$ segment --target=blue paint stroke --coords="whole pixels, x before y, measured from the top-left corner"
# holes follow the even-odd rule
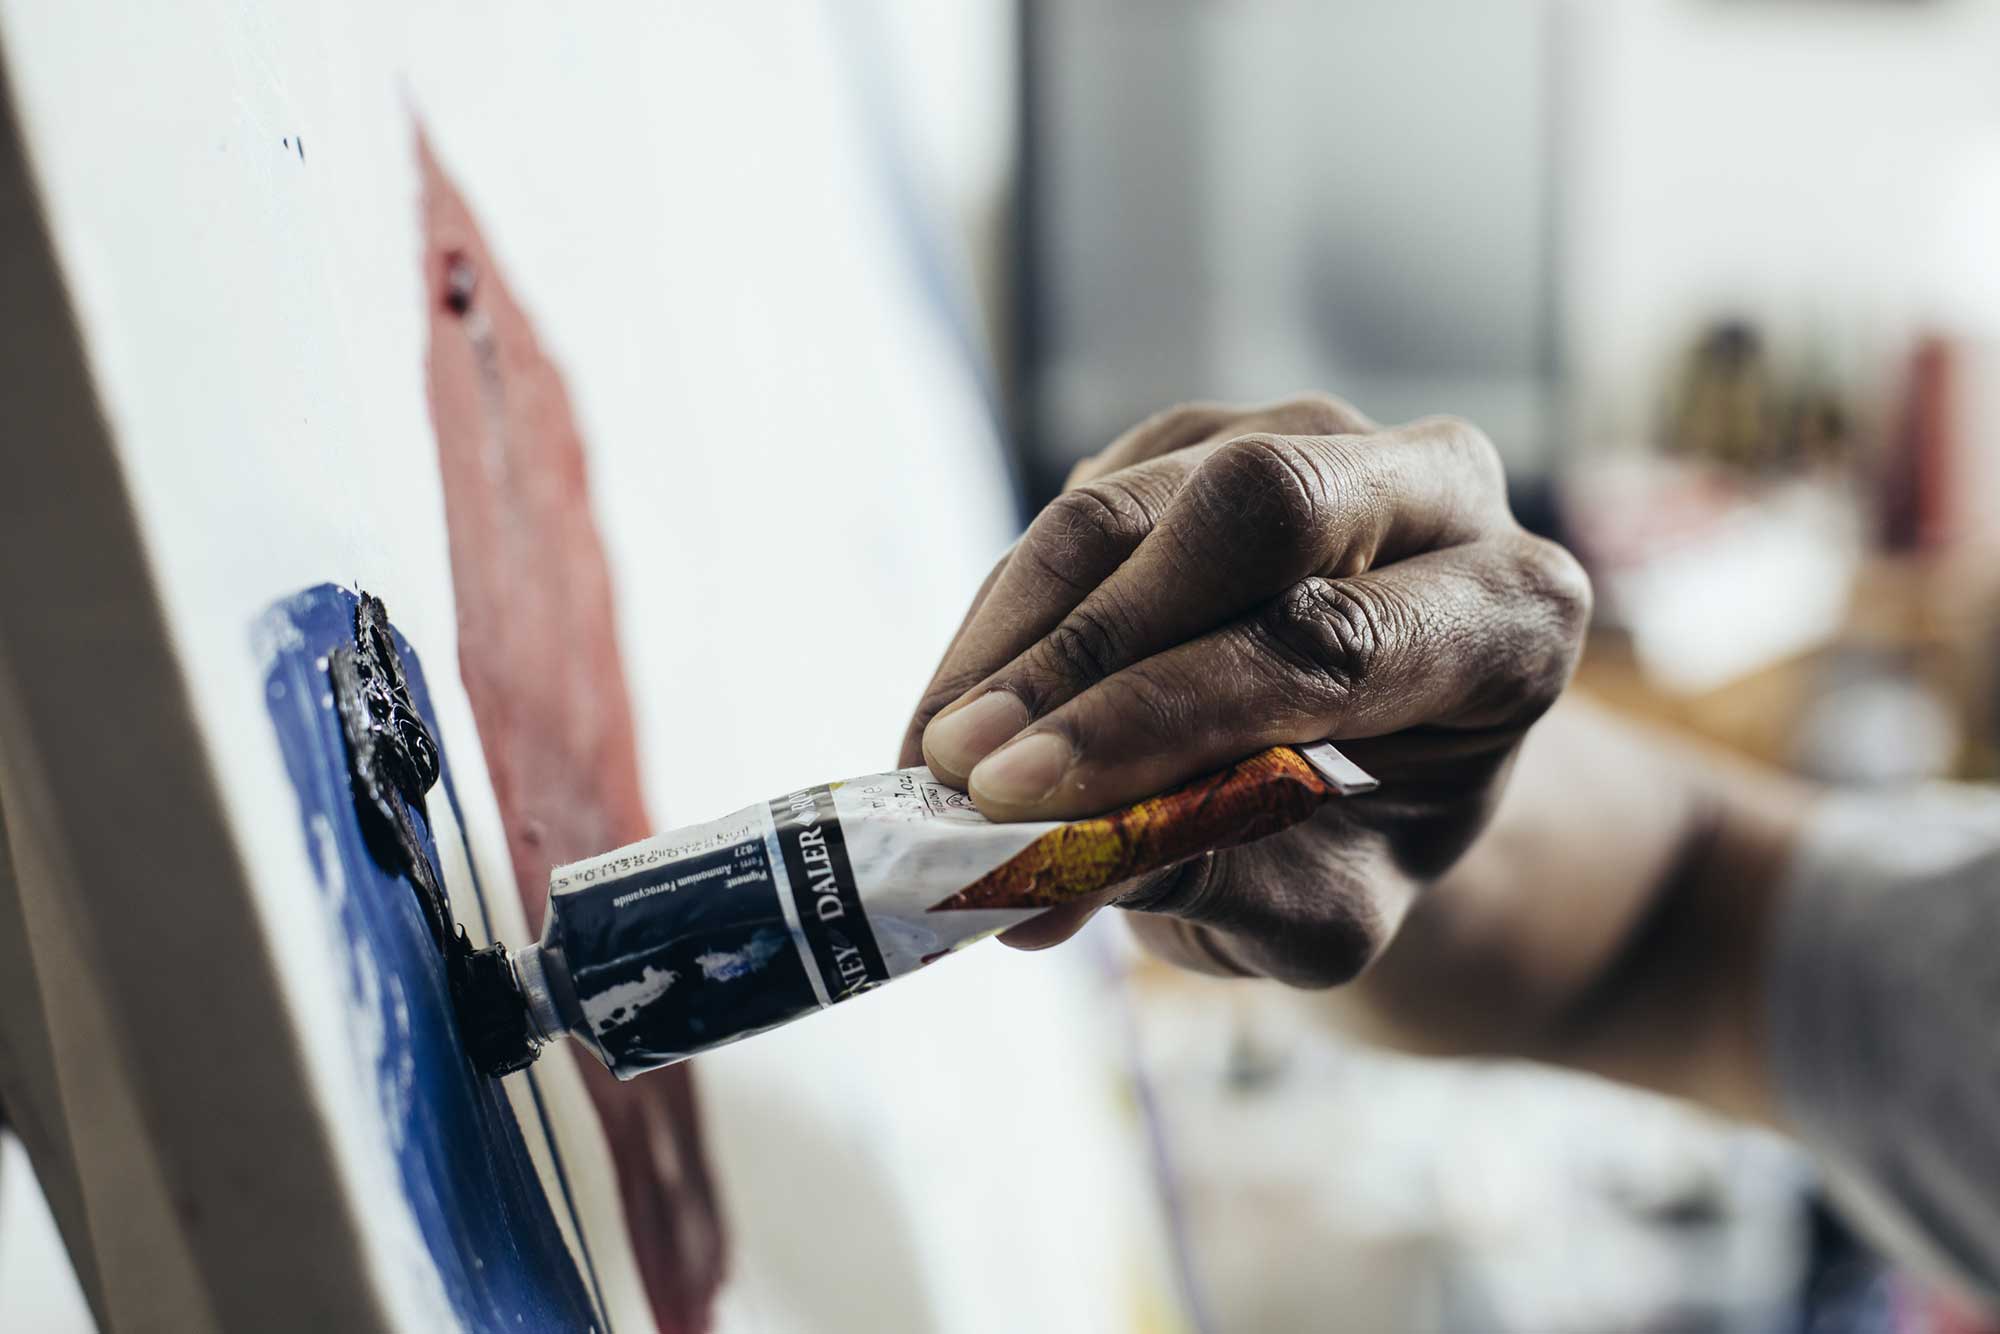
[[[356,594],[328,583],[273,605],[259,621],[253,641],[265,654],[265,699],[299,804],[302,832],[326,902],[342,927],[349,1006],[374,1046],[376,1086],[405,1195],[451,1306],[468,1331],[601,1331],[598,1308],[561,1232],[501,1083],[475,1073],[462,1052],[439,958],[410,883],[383,868],[368,851],[349,782],[345,742],[332,702],[325,655],[352,640]],[[419,661],[409,644],[396,634],[413,701],[444,749]],[[447,763],[431,801],[444,800],[459,813]],[[425,851],[438,864],[432,832],[418,819]]]

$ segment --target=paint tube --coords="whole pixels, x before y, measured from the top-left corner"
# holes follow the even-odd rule
[[[513,953],[500,944],[475,952],[464,986],[454,988],[469,1056],[487,1074],[519,1069],[560,1036],[574,1037],[621,1080],[761,1032],[862,994],[1042,912],[1209,850],[1252,841],[1302,820],[1328,798],[1370,791],[1376,782],[1330,744],[1266,750],[1218,773],[1107,815],[1065,822],[992,823],[981,816],[965,793],[914,767],[806,789],[554,870],[543,938]]]

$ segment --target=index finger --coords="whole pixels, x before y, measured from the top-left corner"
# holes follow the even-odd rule
[[[904,763],[915,764],[922,758],[921,737],[933,717],[1054,628],[1129,557],[1151,531],[1186,475],[1207,453],[1199,450],[1148,461],[1062,494],[1040,513],[990,578],[921,697],[904,744]],[[993,747],[1007,738],[993,737]]]
[[[938,678],[952,661],[954,653],[1005,570],[1012,554],[1012,548],[1004,553],[985,577],[973,597],[963,618],[948,644],[940,663],[906,730],[897,761],[898,767],[910,767],[922,763],[921,740],[924,727],[936,709],[926,710],[926,703],[936,690]]]

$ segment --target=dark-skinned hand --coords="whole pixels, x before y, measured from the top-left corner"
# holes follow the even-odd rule
[[[1078,818],[1132,803],[1272,745],[1331,738],[1382,781],[1376,794],[1330,802],[1305,823],[1261,842],[1210,853],[1086,902],[1053,910],[1007,933],[1010,944],[1037,949],[1066,939],[1108,901],[1134,911],[1133,926],[1156,953],[1191,968],[1320,987],[1353,979],[1384,948],[1416,895],[1451,866],[1486,822],[1523,733],[1563,690],[1576,662],[1591,600],[1587,578],[1564,549],[1522,531],[1508,508],[1499,456],[1481,431],[1443,416],[1383,429],[1336,398],[1310,396],[1259,409],[1182,405],[1147,420],[1082,465],[985,581],[915,713],[900,758],[964,786],[993,820]]]

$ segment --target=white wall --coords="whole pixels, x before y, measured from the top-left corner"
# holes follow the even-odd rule
[[[883,90],[903,112],[899,124],[916,188],[953,230],[948,237],[994,353],[1004,356],[1011,275],[1007,264],[1013,190],[1018,162],[1018,8],[1016,0],[874,0],[873,11],[887,66]]]
[[[92,1334],[96,1327],[26,1153],[14,1135],[0,1131],[0,1330],[34,1331],[38,1334]]]
[[[1450,410],[1481,419],[1512,461],[1531,464],[1542,452],[1546,374],[1546,0],[1144,0],[1047,4],[1039,44],[1040,169],[1047,430],[1055,449],[1095,450],[1142,415],[1190,396],[1257,401],[1315,388],[1342,393],[1384,420]]]
[[[1569,12],[1576,62],[1566,193],[1568,354],[1580,386],[1579,421],[1586,441],[1641,435],[1651,426],[1659,369],[1702,319],[1721,313],[1747,313],[1782,334],[1812,332],[1832,356],[1860,361],[1889,354],[1914,324],[2000,324],[2000,2],[1975,0],[1572,0]]]

